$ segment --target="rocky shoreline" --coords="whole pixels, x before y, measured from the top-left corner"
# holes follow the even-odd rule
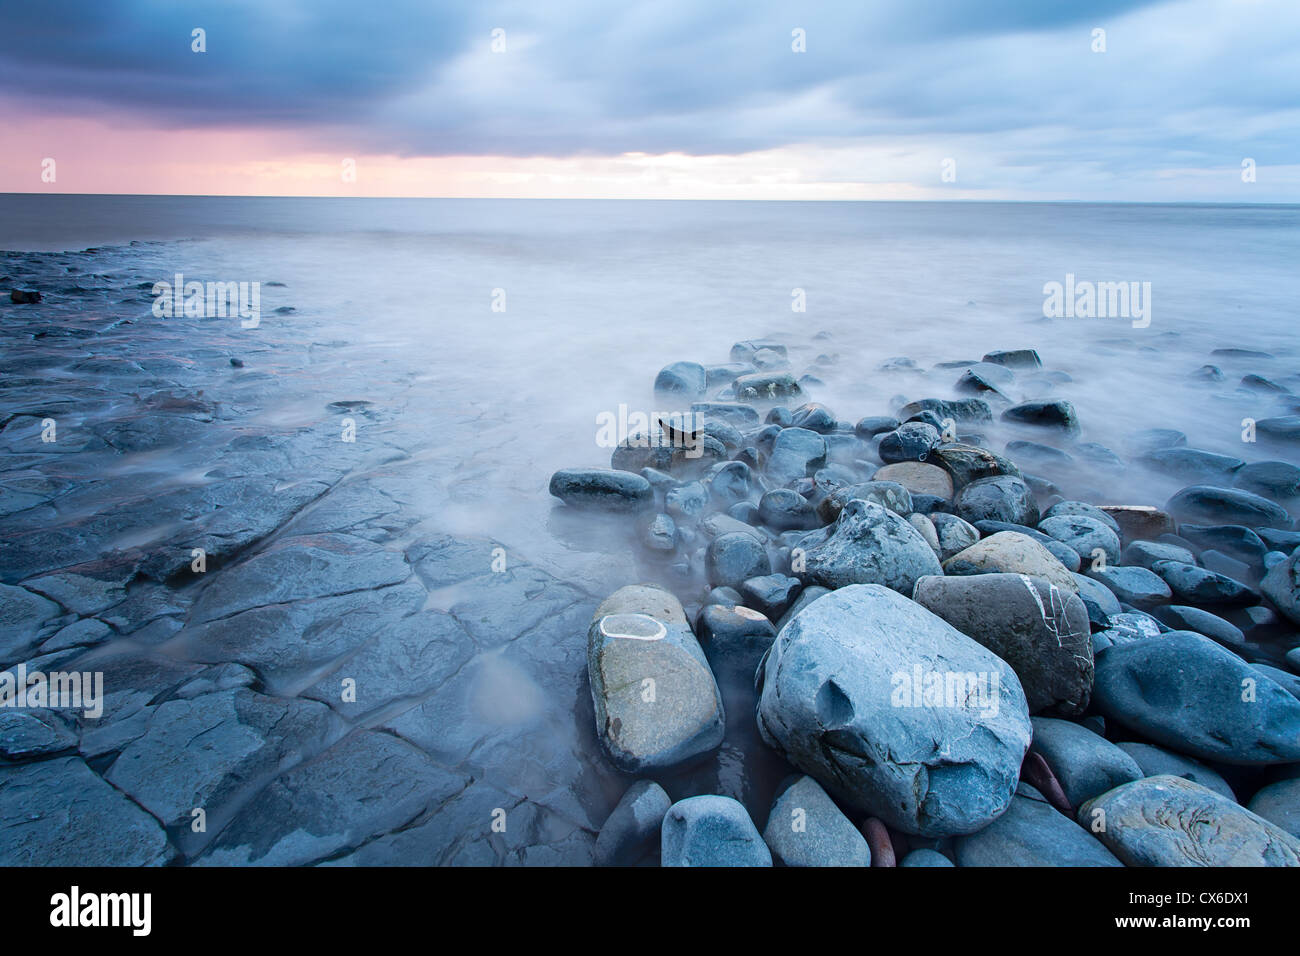
[[[595,859],[603,864],[865,866],[1300,866],[1300,534],[1294,516],[1300,492],[1297,403],[1289,389],[1255,373],[1243,377],[1238,390],[1268,396],[1247,448],[1276,456],[1246,461],[1192,447],[1180,431],[1152,429],[1131,434],[1124,455],[1088,440],[1072,403],[1040,392],[1070,377],[1045,367],[1037,351],[1021,348],[948,363],[957,399],[898,395],[889,414],[850,422],[810,398],[827,354],[796,380],[789,339],[737,342],[726,365],[673,362],[655,380],[656,400],[679,409],[620,442],[608,468],[570,468],[553,475],[549,490],[567,509],[614,514],[662,585],[630,584],[605,598],[587,630],[588,673],[597,735],[608,763],[636,779],[599,832]],[[1135,464],[1186,480],[1166,501],[1080,500],[1060,491],[1083,463],[1096,479]],[[742,780],[711,791],[672,776],[738,750],[785,778],[761,804]],[[1209,388],[1225,379],[1217,365],[1188,371]],[[882,374],[916,366],[902,357],[884,364]],[[1029,378],[1039,396],[1013,399]]]

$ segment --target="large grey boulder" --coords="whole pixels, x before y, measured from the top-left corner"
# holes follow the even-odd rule
[[[1300,866],[1300,841],[1278,826],[1210,790],[1181,777],[1160,775],[1124,784],[1084,804],[1077,813],[1080,824],[1090,829],[1127,866]]]
[[[912,599],[996,654],[1014,669],[1026,694],[1030,714],[1047,710],[1066,715],[1081,714],[1087,707],[1093,679],[1093,661],[1088,613],[1080,597],[1057,587],[1045,579],[1016,574],[994,573],[960,577],[928,576],[917,580]]]
[[[598,737],[614,764],[629,774],[671,767],[719,747],[724,733],[724,714],[721,694],[704,655],[688,625],[681,605],[671,593],[654,586],[627,586],[615,592],[596,609],[588,634],[588,667]]]
[[[905,832],[933,837],[972,832],[994,820],[1008,806],[1030,738],[1027,703],[1017,677],[1004,661],[932,613],[884,586],[870,584],[845,586],[810,603],[783,628],[759,673],[758,725],[764,739],[843,802]]]
[[[866,839],[813,778],[803,775],[787,780],[774,800],[762,835],[778,865],[808,867],[867,867],[871,865],[871,854]]]
[[[954,842],[955,855],[959,865],[965,867],[992,866],[1055,866],[1118,867],[1122,865],[1106,847],[1084,829],[1050,805],[1036,789],[1021,783],[1007,811],[989,826],[973,834],[957,838]]]
[[[1300,701],[1239,657],[1203,635],[1187,631],[1173,631],[1159,636],[1111,647],[1097,660],[1093,699],[1097,709],[1106,717],[1178,752],[1217,762],[1248,765],[1300,762]]]
[[[981,540],[954,555],[942,564],[944,572],[950,575],[969,575],[996,572],[1013,573],[1044,578],[1061,589],[1073,593],[1078,593],[1078,586],[1069,570],[1043,545],[1023,533],[1011,531],[1000,531]]]
[[[902,517],[874,503],[853,499],[843,508],[832,532],[823,543],[807,549],[801,576],[805,582],[836,589],[852,584],[879,584],[909,594],[917,579],[928,574],[943,574],[936,554],[918,531]]]
[[[671,806],[664,818],[661,829],[661,864],[665,867],[764,867],[772,865],[771,853],[742,805],[734,799],[716,795],[703,795],[685,799]]]

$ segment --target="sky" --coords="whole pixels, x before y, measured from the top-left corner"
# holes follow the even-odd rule
[[[651,0],[481,0],[454,3],[425,0],[112,0],[15,1],[0,7],[0,192],[716,199],[847,199],[1300,202],[1300,0]]]

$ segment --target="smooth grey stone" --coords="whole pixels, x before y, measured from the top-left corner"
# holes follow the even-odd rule
[[[957,514],[973,524],[983,520],[999,521],[1030,526],[1038,524],[1039,510],[1035,499],[1022,479],[1012,476],[998,476],[974,480],[961,489],[954,500],[954,508]]]
[[[807,867],[869,867],[872,863],[870,849],[864,837],[813,778],[805,775],[788,779],[774,799],[763,834],[776,865]]]
[[[771,573],[771,566],[765,545],[754,535],[744,532],[728,532],[715,537],[709,544],[706,553],[706,572],[709,583],[712,587],[725,586],[740,590],[744,581],[750,578]]]
[[[942,565],[947,575],[961,575],[1000,572],[1016,573],[1045,578],[1057,586],[1073,592],[1078,590],[1071,573],[1045,546],[1026,535],[1009,531],[1002,531],[983,539],[950,558]]]
[[[945,561],[966,548],[978,542],[980,538],[979,530],[959,516],[941,512],[934,512],[929,515],[939,541],[939,556],[941,561]]]
[[[1001,416],[1001,420],[1022,424],[1059,429],[1067,435],[1078,435],[1080,428],[1076,412],[1072,404],[1062,400],[1041,400],[1021,403],[1003,411]]]
[[[780,574],[772,574],[747,579],[740,588],[746,606],[757,610],[772,620],[779,619],[793,603],[802,587],[800,579]]]
[[[946,469],[953,478],[954,488],[959,489],[975,480],[1002,475],[1021,476],[1021,471],[1012,461],[987,449],[963,441],[942,444],[935,448],[928,460]]]
[[[1030,748],[1041,754],[1053,771],[1072,806],[1076,806],[1123,783],[1142,778],[1143,773],[1132,757],[1110,742],[1078,724],[1069,721],[1043,717],[1032,717],[1033,737]]]
[[[1181,603],[1219,607],[1241,607],[1259,603],[1260,595],[1247,585],[1206,568],[1174,561],[1156,561],[1151,569],[1162,578],[1169,587],[1174,599]]]
[[[905,420],[925,412],[931,412],[941,420],[950,419],[956,422],[992,422],[992,411],[987,402],[979,398],[949,399],[925,398],[903,405],[899,411],[899,416]]]
[[[1179,529],[1180,536],[1195,547],[1202,550],[1212,549],[1230,554],[1248,563],[1258,563],[1267,548],[1257,533],[1249,528],[1238,525],[1220,525],[1208,526],[1204,525],[1182,524]]]
[[[1272,681],[1264,678],[1245,661],[1203,635],[1187,631],[1173,631],[1156,638],[1111,647],[1097,659],[1093,698],[1096,709],[1106,717],[1176,751],[1220,764],[1262,765],[1300,761],[1300,701]],[[1253,687],[1255,699],[1242,700]]]
[[[1173,629],[1193,631],[1202,634],[1231,649],[1238,650],[1244,646],[1245,640],[1243,632],[1233,624],[1210,612],[1199,608],[1181,605],[1169,605],[1154,610],[1153,615],[1159,620]]]
[[[1151,570],[1154,563],[1158,561],[1178,561],[1194,565],[1196,559],[1191,551],[1172,544],[1138,540],[1125,547],[1118,562],[1128,566],[1142,567]]]
[[[902,517],[877,504],[855,498],[845,505],[825,541],[806,550],[802,580],[833,589],[852,584],[881,584],[909,594],[919,578],[925,574],[943,574],[937,557],[920,533]]]
[[[1285,670],[1279,669],[1263,663],[1253,663],[1252,667],[1285,689],[1292,695],[1300,699],[1300,676]]]
[[[1149,607],[1168,602],[1172,596],[1172,592],[1167,583],[1156,573],[1146,568],[1121,566],[1105,566],[1107,567],[1087,570],[1087,574],[1107,586],[1121,601],[1140,607]]]
[[[1242,525],[1248,527],[1287,527],[1290,523],[1290,518],[1285,509],[1263,497],[1241,490],[1218,488],[1206,485],[1193,485],[1179,491],[1166,503],[1165,510],[1180,524],[1226,525]]]
[[[779,488],[801,478],[810,477],[827,463],[827,446],[824,438],[816,432],[801,428],[783,428],[773,439],[772,451],[764,471]]]
[[[1275,605],[1279,612],[1294,624],[1300,625],[1300,550],[1296,550],[1284,561],[1271,567],[1260,584],[1260,590]]]
[[[1120,614],[1122,609],[1119,600],[1111,590],[1099,582],[1084,575],[1076,573],[1073,577],[1078,587],[1079,596],[1085,605],[1090,623],[1102,627],[1106,627],[1111,617]]]
[[[708,385],[707,374],[703,366],[693,362],[677,362],[664,367],[657,375],[654,384],[654,392],[671,394],[694,398],[704,395]]]
[[[1142,770],[1144,776],[1170,775],[1182,777],[1207,788],[1231,800],[1236,800],[1233,790],[1220,774],[1204,764],[1191,758],[1151,744],[1132,742],[1120,742],[1115,745],[1132,757]]]
[[[897,418],[887,417],[866,417],[857,422],[855,426],[855,434],[862,439],[868,439],[883,433],[893,431],[900,427],[901,423]]]
[[[1123,865],[1102,844],[1085,829],[1049,805],[1037,791],[1022,783],[1005,813],[986,828],[972,835],[960,837],[955,841],[955,854],[958,865],[964,867],[1001,866],[1058,866],[1113,867]]]
[[[823,499],[817,506],[817,512],[822,521],[831,524],[837,520],[845,504],[852,500],[857,499],[876,503],[900,515],[906,516],[913,512],[913,500],[911,494],[903,485],[893,481],[879,481],[874,480],[837,488]]]
[[[1095,556],[1095,552],[1100,550],[1108,563],[1119,563],[1120,541],[1118,534],[1103,521],[1086,515],[1058,515],[1038,522],[1038,530],[1050,536],[1075,551],[1082,559],[1091,561]]]
[[[642,780],[634,783],[625,793],[607,819],[597,838],[593,852],[593,862],[600,866],[631,866],[658,848],[661,837],[662,822],[671,805],[671,800],[663,788],[653,781]]]
[[[795,601],[777,623],[776,627],[778,632],[809,604],[813,601],[827,594],[832,593],[831,590],[820,586],[812,585],[803,588]]]
[[[940,868],[953,867],[954,863],[941,853],[935,850],[924,848],[911,851],[899,861],[898,866],[907,868],[926,867]]]
[[[661,828],[661,862],[663,867],[717,867],[772,866],[771,853],[742,805],[732,798],[714,795],[705,795],[687,798],[672,805],[665,816]]]
[[[1044,519],[1066,516],[1083,516],[1095,519],[1106,525],[1117,534],[1121,533],[1120,526],[1113,516],[1095,505],[1084,502],[1072,500],[1059,501],[1042,514]]]
[[[588,507],[616,511],[635,511],[651,506],[653,502],[653,493],[649,482],[643,476],[631,472],[602,469],[568,469],[555,472],[550,481],[550,493],[572,507]]]
[[[766,371],[762,371],[738,376],[733,383],[733,392],[737,398],[743,400],[774,401],[789,398],[796,398],[803,395],[803,388],[789,373]]]
[[[1192,448],[1180,447],[1153,451],[1142,457],[1142,462],[1162,474],[1178,480],[1226,486],[1232,485],[1235,474],[1244,464],[1241,459]]]
[[[1253,813],[1286,831],[1294,837],[1300,838],[1300,777],[1269,784],[1257,791],[1246,806]]]
[[[1300,467],[1286,461],[1262,461],[1244,465],[1234,476],[1234,487],[1276,500],[1284,501],[1300,495]]]
[[[763,524],[777,531],[798,530],[810,530],[821,526],[817,513],[805,497],[790,489],[779,488],[766,492],[759,501],[759,517]]]
[[[923,462],[927,460],[931,451],[940,441],[939,431],[932,426],[923,422],[907,422],[894,431],[883,435],[877,448],[880,458],[887,464],[906,462]]]
[[[1015,349],[1013,350],[999,350],[990,352],[982,357],[983,362],[1012,369],[1032,369],[1041,368],[1043,363],[1036,350],[1032,349]]]
[[[1031,736],[1027,706],[1020,684],[1007,663],[939,618],[887,587],[867,584],[847,586],[815,600],[783,627],[760,672],[758,724],[764,740],[844,803],[908,834],[943,836],[979,830],[1006,810]],[[934,677],[947,674],[972,675],[963,693],[934,693]],[[913,687],[920,669],[921,686]]]

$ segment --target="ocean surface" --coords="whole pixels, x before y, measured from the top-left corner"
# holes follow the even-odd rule
[[[1150,428],[1184,431],[1191,446],[1255,462],[1294,454],[1243,440],[1247,420],[1297,414],[1300,207],[1042,204],[374,200],[0,195],[0,586],[16,611],[0,630],[0,668],[21,662],[102,670],[111,696],[104,721],[59,723],[53,754],[18,766],[34,808],[93,803],[90,862],[581,862],[626,782],[599,751],[585,675],[586,629],[598,600],[628,583],[664,583],[691,609],[708,589],[645,552],[628,520],[576,514],[547,493],[557,468],[609,466],[604,419],[676,409],[651,389],[658,370],[675,360],[725,365],[734,342],[773,337],[788,346],[792,373],[843,422],[890,414],[907,399],[954,397],[961,370],[992,350],[1036,348],[1045,368],[1015,373],[1008,399],[1061,398],[1074,404],[1083,433],[1071,444],[999,422],[971,426],[994,451],[1025,437],[1060,446],[1074,457],[1031,470],[1087,502],[1159,506],[1192,479],[1141,463],[1133,435]],[[707,764],[665,783],[675,799],[703,792],[736,795],[761,825],[786,764],[758,741],[750,718],[729,712],[728,742]],[[248,328],[235,316],[157,317],[154,285],[186,281],[260,284],[260,322]],[[1136,283],[1143,315],[1046,316],[1050,284]],[[26,824],[29,807],[17,805],[25,842],[5,862],[58,861],[52,847],[82,843]],[[217,727],[244,735],[287,712],[255,733],[257,744],[193,753],[189,739]],[[191,778],[211,802],[208,835],[189,832],[190,794]],[[504,806],[526,822],[503,838],[487,833],[488,812]],[[276,774],[329,803],[277,804]],[[371,697],[340,703],[337,679],[354,673]],[[500,544],[511,573],[489,573],[484,540]],[[190,575],[190,547],[211,548],[212,570]],[[220,708],[229,696],[254,714],[232,723]],[[10,304],[9,289],[41,291],[40,304]],[[179,722],[150,719],[166,705]]]

